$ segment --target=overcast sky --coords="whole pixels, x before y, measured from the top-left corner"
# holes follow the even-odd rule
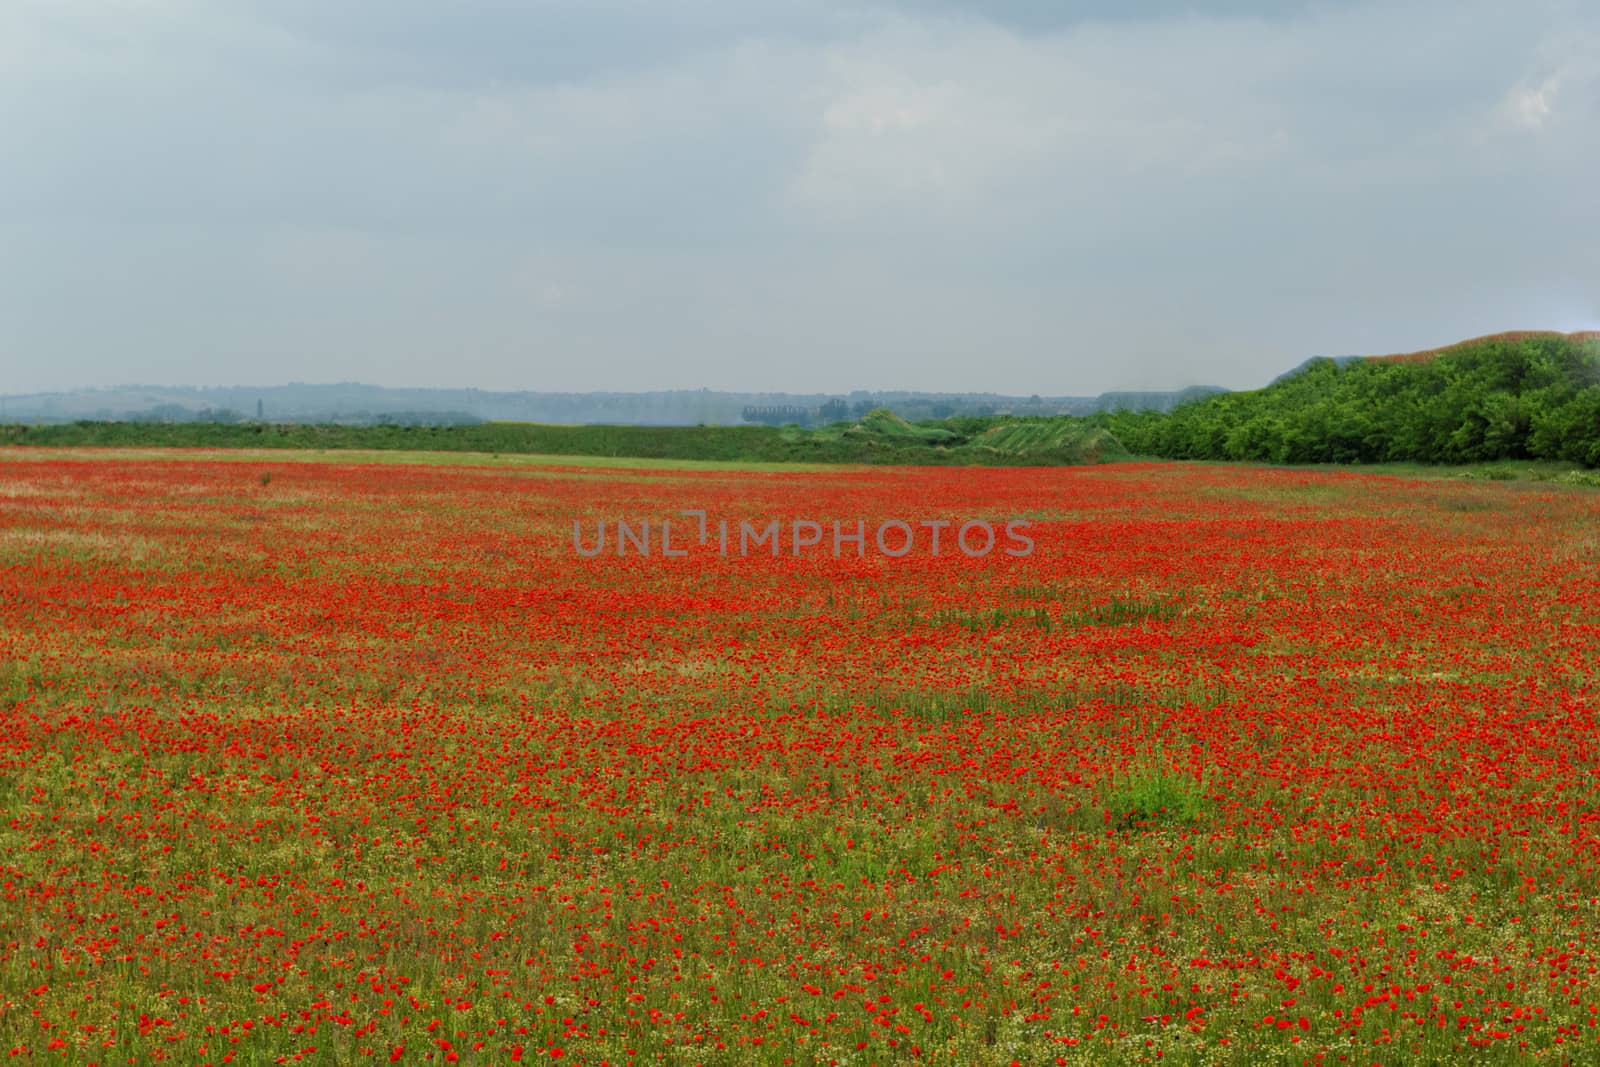
[[[1600,328],[1600,5],[1590,0],[1149,3],[1086,0],[0,0],[0,393],[112,384],[268,384],[294,380],[546,390],[701,388],[825,391],[889,388],[1067,394],[1206,383],[1251,388],[1310,355],[1407,351],[1507,328]]]

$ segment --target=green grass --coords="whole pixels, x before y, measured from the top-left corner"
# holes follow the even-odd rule
[[[1115,783],[1104,797],[1105,808],[1115,822],[1121,825],[1157,824],[1161,823],[1190,824],[1196,822],[1205,811],[1206,799],[1203,782],[1164,771],[1147,770],[1134,772],[1131,776]]]
[[[983,632],[1019,624],[1035,626],[1047,630],[1056,627],[1116,627],[1148,620],[1165,621],[1177,618],[1182,609],[1171,601],[1113,598],[1101,603],[1095,603],[1073,608],[1053,608],[1044,604],[1001,606],[976,610],[944,609],[931,612],[926,621],[933,626],[955,625],[974,632]]]
[[[192,423],[89,422],[44,426],[0,426],[0,445],[51,447],[172,447],[265,450],[295,449],[419,453],[448,453],[750,464],[1058,465],[1106,462],[1127,458],[1127,452],[1107,431],[1070,419],[958,419],[913,424],[881,408],[856,423],[841,423],[812,430],[763,426],[701,426],[553,425],[526,423],[489,423],[465,426],[373,426]]]
[[[887,409],[880,408],[870,412],[855,424],[837,424],[815,431],[820,435],[831,435],[843,439],[867,439],[875,437],[934,445],[959,444],[960,436],[945,427],[933,425],[915,425]]]
[[[437,451],[413,451],[354,448],[295,448],[219,447],[191,454],[192,458],[223,462],[253,463],[380,464],[404,466],[463,466],[519,470],[532,477],[543,473],[529,468],[564,468],[550,477],[585,477],[573,470],[620,471],[624,470],[793,472],[830,469],[838,464],[648,458],[536,453],[520,454]],[[103,461],[109,458],[136,460],[171,458],[170,446],[98,446],[56,445],[40,447],[0,448],[0,461],[30,459]],[[611,481],[620,476],[608,475]]]
[[[1064,625],[1097,626],[1119,626],[1146,620],[1166,621],[1177,617],[1181,610],[1178,605],[1168,600],[1150,600],[1118,597],[1066,613],[1060,618]]]
[[[1600,487],[1600,472],[1579,468],[1568,462],[1541,460],[1506,460],[1467,464],[1430,464],[1414,462],[1266,463],[1250,460],[1172,460],[1145,453],[1134,453],[1128,458],[1135,462],[1186,464],[1216,468],[1267,469],[1310,473],[1345,472],[1419,480],[1512,482],[1534,484],[1554,484],[1584,487]]]

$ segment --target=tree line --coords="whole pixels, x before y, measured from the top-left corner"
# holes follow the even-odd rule
[[[1600,339],[1593,335],[1529,334],[1485,338],[1418,359],[1358,360],[1341,365],[1330,359],[1313,360],[1297,373],[1257,391],[1221,394],[1181,406],[1168,413],[1122,411],[1089,417],[1090,422],[1110,430],[1132,453],[1171,459],[1236,460],[1276,463],[1342,463],[1405,462],[1451,464],[1517,459],[1566,461],[1590,467],[1600,466]]]

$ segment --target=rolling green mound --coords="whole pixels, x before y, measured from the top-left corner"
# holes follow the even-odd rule
[[[1100,463],[1132,458],[1110,431],[1070,417],[965,417],[913,424],[886,409],[875,409],[855,424],[838,424],[811,431],[789,431],[822,446],[830,442],[839,442],[877,452],[930,452],[948,462],[990,465],[1065,464]]]
[[[887,408],[878,408],[869,412],[857,423],[845,425],[837,436],[844,440],[874,440],[901,444],[948,445],[959,442],[958,435],[942,426],[913,424]],[[835,427],[826,427],[816,432],[825,435]]]
[[[1129,459],[1131,455],[1119,440],[1106,429],[1067,419],[1040,419],[1003,422],[988,429],[972,439],[968,447],[975,451],[1020,457],[1060,456],[1062,462],[1074,462],[1068,456],[1078,456],[1089,462],[1106,462]]]
[[[1175,459],[1242,460],[1276,463],[1391,463],[1460,464],[1522,459],[1560,461],[1591,467],[1600,465],[1600,335],[1522,332],[1486,337],[1427,352],[1347,361],[1315,360],[1263,390],[1222,394],[1179,407],[1167,414],[1120,412],[1087,420],[1110,431],[1136,454]]]

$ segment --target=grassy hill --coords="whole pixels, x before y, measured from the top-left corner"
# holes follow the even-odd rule
[[[79,422],[57,426],[0,426],[0,444],[31,446],[171,447],[416,450],[725,461],[937,465],[1072,465],[1128,459],[1128,453],[1107,429],[1067,417],[975,417],[913,423],[880,408],[855,423],[842,423],[811,430],[792,427],[742,426],[680,427],[608,425],[570,426],[506,422],[448,426],[275,425],[260,423],[217,423]]]
[[[1493,335],[1423,352],[1377,357],[1310,360],[1261,390],[1205,395],[1168,411],[1120,411],[1089,416],[965,416],[912,422],[882,407],[857,420],[810,429],[758,425],[714,426],[565,425],[505,421],[447,426],[291,424],[232,422],[82,422],[43,426],[0,426],[0,444],[16,445],[411,450],[678,460],[931,465],[1062,465],[1110,462],[1138,455],[1175,459],[1305,463],[1471,464],[1528,459],[1600,467],[1600,332],[1570,334],[1528,331]]]
[[[1480,348],[1489,345],[1515,346],[1530,340],[1561,338],[1580,344],[1587,341],[1600,340],[1600,331],[1584,331],[1563,335],[1554,331],[1508,331],[1454,343],[1443,347],[1409,353],[1365,357],[1374,362],[1389,363],[1406,363],[1430,361],[1442,355]]]
[[[1214,396],[1165,413],[1116,413],[1087,420],[1111,432],[1136,454],[1178,459],[1247,460],[1278,463],[1393,463],[1457,464],[1519,459],[1563,461],[1590,467],[1600,465],[1600,334],[1527,331],[1494,335],[1424,352],[1346,361],[1316,360],[1264,389]]]

